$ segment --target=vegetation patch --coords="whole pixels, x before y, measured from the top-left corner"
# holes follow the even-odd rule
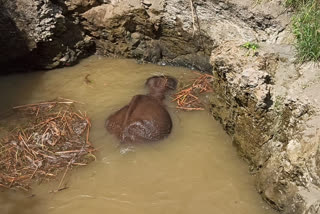
[[[247,42],[242,45],[240,46],[248,50],[247,55],[248,57],[252,51],[253,54],[254,56],[257,52],[258,47],[259,49],[259,45],[255,43],[251,42]]]
[[[295,8],[297,10],[297,14],[293,18],[293,33],[295,36],[297,41],[296,46],[298,53],[299,60],[302,62],[312,60],[316,61],[320,59],[320,4],[318,0],[287,0],[286,3],[287,6]]]
[[[286,0],[285,3],[286,6],[289,7],[297,8],[303,6],[303,5],[314,1],[315,0]]]

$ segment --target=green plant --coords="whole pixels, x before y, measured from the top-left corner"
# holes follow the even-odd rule
[[[259,45],[255,43],[249,42],[247,42],[245,43],[241,46],[249,50],[251,50],[249,49],[256,51],[259,47]]]
[[[287,7],[298,8],[304,5],[313,1],[314,0],[285,0],[285,4]]]
[[[298,53],[299,59],[300,61],[319,60],[320,58],[320,9],[318,0],[287,0],[286,3],[290,6],[297,8],[297,14],[293,18],[293,33],[296,38],[296,46]]]
[[[247,49],[248,50],[247,55],[249,55],[252,50],[253,54],[254,55],[257,51],[257,50],[259,47],[259,45],[255,43],[251,42],[247,42],[242,45],[240,46]]]

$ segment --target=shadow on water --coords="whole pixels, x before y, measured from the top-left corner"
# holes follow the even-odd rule
[[[28,75],[24,78],[18,77],[24,74],[13,74],[9,76],[0,76],[1,81],[0,90],[1,103],[0,108],[0,119],[5,115],[6,115],[10,112],[11,108],[18,105],[22,105],[27,104],[28,100],[34,93],[37,89],[37,86],[43,81],[41,73],[37,72]],[[12,75],[17,76],[17,78],[12,78]],[[7,89],[10,88],[10,90]]]
[[[20,213],[27,214],[36,214],[41,213],[35,208],[39,205],[40,201],[37,197],[29,193],[30,194],[24,194],[12,191],[3,191],[5,192],[0,192],[0,206],[1,214],[22,214]]]

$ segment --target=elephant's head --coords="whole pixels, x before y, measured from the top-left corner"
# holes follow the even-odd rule
[[[175,90],[177,85],[177,81],[175,78],[168,76],[163,75],[159,76],[153,76],[147,79],[146,84],[149,90],[149,95],[160,99],[164,99],[164,97],[165,93],[169,90]]]

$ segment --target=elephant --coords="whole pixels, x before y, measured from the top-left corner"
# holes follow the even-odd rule
[[[161,75],[163,76],[153,76],[147,79],[145,85],[149,89],[149,93],[145,95],[135,95],[128,104],[109,116],[106,121],[106,127],[107,131],[118,138],[121,143],[146,143],[158,141],[164,139],[171,133],[172,127],[172,121],[170,115],[163,102],[166,93],[170,90],[175,90],[177,85],[177,80],[173,77]]]

